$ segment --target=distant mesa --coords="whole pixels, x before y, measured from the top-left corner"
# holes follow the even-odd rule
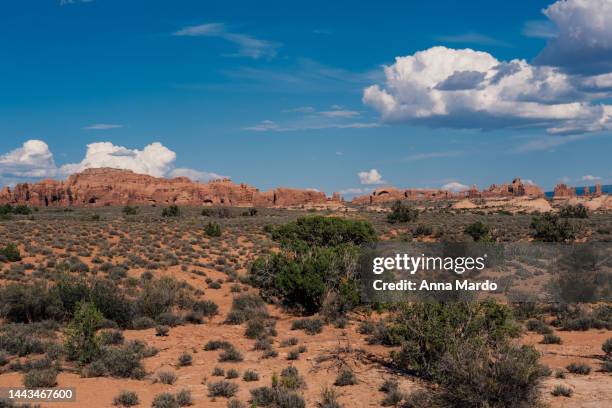
[[[398,189],[393,187],[381,188],[374,190],[371,194],[354,198],[352,202],[359,204],[377,204],[400,200],[422,200],[481,198],[523,197],[538,198],[544,197],[544,191],[534,184],[523,182],[520,178],[516,178],[510,183],[506,183],[499,185],[493,184],[487,189],[481,191],[474,186],[467,190],[459,192],[453,192],[448,190],[436,189]]]
[[[286,188],[279,188],[263,192],[256,188],[243,183],[235,184],[229,179],[220,179],[205,183],[195,182],[186,177],[179,177],[171,179],[160,178],[112,168],[97,168],[85,170],[69,176],[66,181],[44,180],[37,183],[29,183],[17,184],[14,188],[4,187],[0,192],[0,204],[23,204],[42,207],[61,206],[89,207],[127,205],[210,205],[231,206],[284,207],[309,204],[325,204],[330,201],[323,192]],[[340,199],[334,195],[333,200]]]

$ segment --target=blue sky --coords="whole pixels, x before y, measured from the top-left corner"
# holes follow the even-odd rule
[[[423,2],[321,1],[237,1],[26,0],[0,3],[0,185],[55,176],[103,164],[164,176],[186,175],[203,180],[221,175],[265,189],[280,186],[315,188],[328,192],[363,193],[386,183],[401,187],[459,187],[475,183],[481,188],[520,176],[548,189],[561,180],[576,185],[610,182],[612,59],[612,31],[600,22],[612,19],[610,3],[604,0],[556,2],[454,1]]]

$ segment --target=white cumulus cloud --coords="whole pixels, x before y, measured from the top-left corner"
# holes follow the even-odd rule
[[[594,96],[579,90],[573,77],[554,67],[533,65],[524,60],[499,61],[489,53],[465,49],[453,49],[439,46],[407,56],[395,58],[395,63],[384,68],[386,80],[384,86],[374,85],[367,87],[363,93],[363,102],[377,110],[385,122],[408,122],[459,128],[500,128],[519,125],[542,127],[555,134],[588,132],[612,129],[612,105],[592,103]]]
[[[386,182],[382,178],[382,176],[377,169],[372,169],[368,171],[364,171],[357,173],[361,184],[368,185],[384,184]]]
[[[572,72],[589,73],[611,72],[612,68],[612,10],[612,0],[560,0],[543,10],[544,15],[554,24],[556,33],[536,59],[537,63],[562,67]]]
[[[175,167],[176,153],[159,142],[152,143],[141,149],[132,149],[109,142],[98,142],[87,145],[85,156],[80,162],[64,164],[58,167],[55,163],[53,154],[44,141],[32,139],[27,141],[20,147],[0,155],[0,179],[4,183],[12,183],[24,179],[37,179],[47,177],[62,177],[91,168],[107,167],[128,170],[157,177],[173,177],[184,176],[196,181],[205,181],[226,177],[215,173],[180,167]]]
[[[45,177],[54,175],[56,170],[53,155],[46,143],[40,140],[33,139],[27,141],[20,147],[0,156],[0,176],[23,177]]]
[[[588,174],[590,175],[586,175],[582,176],[582,180],[585,181],[594,181],[601,180],[601,177],[597,176],[595,176]]]

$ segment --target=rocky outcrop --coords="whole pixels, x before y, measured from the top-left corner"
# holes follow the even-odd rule
[[[86,169],[68,177],[66,181],[44,180],[38,183],[17,184],[14,188],[5,187],[0,192],[0,204],[25,204],[33,206],[94,206],[135,205],[219,205],[273,207],[296,206],[310,204],[325,204],[328,200],[325,194],[317,191],[282,188],[261,192],[256,188],[245,184],[237,184],[228,179],[215,180],[208,183],[194,182],[184,176],[171,179],[158,178],[129,171],[108,168]]]
[[[499,186],[494,184],[487,189],[480,191],[474,186],[467,190],[459,192],[453,192],[448,190],[434,189],[399,189],[392,187],[379,188],[373,191],[370,195],[357,197],[352,200],[353,203],[363,205],[369,205],[400,200],[425,200],[448,199],[479,198],[523,197],[538,198],[544,197],[544,192],[536,185],[528,183],[524,183],[520,178],[516,178],[510,183],[505,183]]]
[[[575,197],[576,195],[576,189],[572,187],[570,187],[563,183],[562,183],[555,185],[553,196],[555,198],[568,198]]]

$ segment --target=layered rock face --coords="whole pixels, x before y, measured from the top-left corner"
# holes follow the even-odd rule
[[[325,204],[328,200],[324,193],[315,191],[281,188],[261,193],[257,188],[243,184],[235,184],[230,179],[217,180],[206,183],[194,182],[185,177],[167,179],[138,174],[131,171],[106,168],[84,170],[70,176],[66,181],[44,180],[38,183],[17,184],[14,188],[5,187],[0,192],[0,204],[25,204],[33,206],[94,206],[135,205],[218,205],[271,207],[278,206],[295,206],[309,204]]]
[[[520,178],[516,178],[510,183],[505,183],[499,186],[494,184],[487,189],[480,191],[474,186],[465,191],[459,192],[452,192],[447,190],[433,189],[399,189],[391,187],[376,189],[369,195],[354,198],[352,202],[358,204],[374,204],[402,200],[439,199],[483,198],[510,197],[530,197],[537,198],[544,197],[544,192],[538,186],[522,182]]]

